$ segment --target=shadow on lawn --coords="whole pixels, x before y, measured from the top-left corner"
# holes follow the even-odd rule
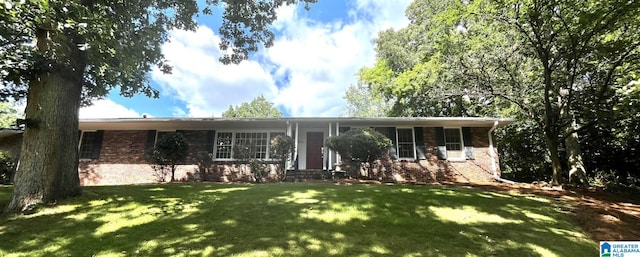
[[[518,196],[468,189],[413,186],[304,184],[267,184],[263,185],[187,185],[92,187],[85,188],[85,196],[29,216],[0,219],[0,254],[63,256],[119,255],[124,256],[227,256],[231,255],[246,256],[353,256],[357,255],[374,256],[583,256],[596,254],[597,245],[577,230],[550,199]]]

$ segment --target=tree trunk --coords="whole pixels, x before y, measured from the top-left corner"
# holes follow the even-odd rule
[[[552,178],[551,185],[560,185],[561,181],[562,173],[562,168],[558,150],[558,146],[559,144],[556,135],[545,130],[544,136],[548,151],[552,164]]]
[[[51,73],[41,76],[39,81],[31,83],[27,100],[26,117],[28,123],[25,129],[19,167],[16,174],[14,191],[9,204],[6,208],[6,212],[22,212],[32,208],[37,204],[51,202],[80,194],[81,190],[78,173],[78,111],[81,88],[68,81],[60,74]]]
[[[575,119],[572,119],[572,124],[567,129],[567,136],[565,139],[565,146],[567,151],[569,170],[569,183],[574,183],[580,185],[587,185],[588,183],[586,176],[586,169],[584,165],[582,152],[581,147],[579,143],[579,138],[578,133],[574,130],[578,127]]]
[[[68,69],[62,68],[55,65],[50,66],[51,70],[40,71],[30,83],[27,99],[26,116],[26,126],[24,134],[19,167],[16,174],[14,191],[5,212],[24,212],[34,208],[37,204],[54,202],[61,199],[79,195],[81,190],[78,172],[78,115],[82,86],[81,80],[84,69],[84,59],[74,42],[68,42],[72,49],[67,58],[74,66],[82,68]],[[36,43],[39,50],[44,53],[48,50],[47,31],[39,30],[36,34]]]

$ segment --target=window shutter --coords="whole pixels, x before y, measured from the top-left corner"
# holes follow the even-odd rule
[[[447,158],[446,147],[444,135],[444,128],[442,127],[436,127],[435,130],[436,141],[437,149],[437,153],[438,159],[442,160],[446,160]]]
[[[417,157],[418,159],[422,160],[426,159],[426,154],[425,156],[426,151],[424,141],[424,135],[423,128],[421,127],[414,127],[414,136],[415,140]]]
[[[148,156],[149,155],[153,153],[155,140],[156,135],[157,131],[155,130],[148,130],[147,135],[147,139],[145,143],[145,152]]]
[[[215,130],[209,130],[207,131],[206,140],[206,147],[207,153],[212,154],[213,154],[214,142]]]
[[[473,142],[472,144],[473,139],[472,137],[471,128],[469,127],[462,127],[463,140],[465,157],[469,160],[474,160],[473,147]]]
[[[100,154],[101,152],[102,144],[103,140],[104,130],[98,130],[96,133],[93,144],[92,155],[92,159],[99,159]]]
[[[389,157],[392,159],[398,159],[397,148],[397,134],[396,127],[388,127],[389,134],[388,132],[388,134],[392,142],[392,146],[389,149]]]

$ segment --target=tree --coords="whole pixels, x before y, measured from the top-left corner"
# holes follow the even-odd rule
[[[409,8],[406,13],[412,23],[400,31],[381,34],[377,42],[378,66],[364,70],[361,79],[372,84],[374,88],[397,98],[400,104],[433,101],[443,103],[435,113],[480,116],[492,113],[500,115],[514,106],[525,120],[531,121],[542,136],[551,163],[553,184],[561,183],[565,164],[569,169],[569,179],[584,184],[585,171],[578,134],[604,117],[615,90],[628,83],[629,79],[625,74],[638,69],[640,37],[637,32],[640,26],[636,19],[640,11],[640,3],[636,1],[591,0],[575,1],[510,0],[506,1],[473,1],[469,2],[417,0]],[[388,42],[399,42],[409,46],[413,54],[391,55],[393,47],[387,47]],[[483,102],[495,104],[487,111],[469,112],[468,106],[477,106]],[[412,113],[421,113],[420,104],[408,105]],[[454,100],[461,96],[468,99],[467,103]],[[562,148],[566,149],[566,158],[561,157]],[[391,36],[400,39],[383,40]]]
[[[330,149],[338,152],[344,160],[350,160],[358,163],[358,171],[360,168],[360,164],[365,163],[366,170],[368,178],[371,178],[371,174],[370,170],[372,162],[382,157],[392,145],[391,140],[376,130],[369,128],[354,128],[338,136],[327,137],[326,146]]]
[[[77,171],[78,159],[77,150],[78,110],[81,104],[89,104],[92,100],[103,97],[113,88],[119,88],[121,95],[128,96],[140,93],[150,97],[157,97],[159,92],[148,84],[146,73],[156,66],[164,72],[170,72],[171,68],[163,57],[160,46],[168,39],[168,31],[175,29],[195,30],[196,26],[193,16],[198,15],[199,7],[194,0],[137,0],[127,1],[93,0],[58,1],[37,0],[33,1],[5,1],[0,8],[0,80],[4,86],[0,91],[2,97],[26,98],[26,126],[23,138],[22,154],[11,200],[5,211],[18,212],[29,209],[40,203],[53,201],[80,194],[81,190]],[[269,26],[276,18],[276,9],[280,6],[301,2],[310,3],[316,0],[229,1],[207,0],[203,13],[212,14],[211,6],[223,6],[220,48],[228,54],[221,58],[222,63],[237,63],[247,58],[249,53],[259,50],[260,45],[271,46],[275,35],[269,30]]]
[[[162,135],[157,141],[153,152],[151,155],[151,159],[156,166],[156,169],[161,171],[162,178],[164,179],[165,171],[169,171],[171,174],[171,182],[175,182],[175,172],[178,165],[184,164],[189,154],[188,151],[188,142],[182,133],[174,132],[173,132]]]
[[[388,113],[393,105],[393,101],[386,101],[381,94],[372,91],[368,86],[363,83],[359,83],[355,85],[352,85],[347,89],[343,98],[347,101],[346,111],[346,115],[352,117],[386,117]]]
[[[277,117],[281,117],[282,113],[276,108],[272,102],[268,101],[262,95],[249,102],[250,103],[245,102],[238,106],[229,106],[229,109],[222,113],[222,117],[229,118],[258,118]]]
[[[284,180],[286,177],[286,165],[287,161],[291,159],[295,148],[295,142],[293,138],[289,136],[283,135],[277,135],[271,139],[270,158],[278,161],[279,177]]]

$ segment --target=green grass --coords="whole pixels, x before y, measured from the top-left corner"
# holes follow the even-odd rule
[[[387,185],[344,185],[304,183],[286,184],[235,185],[204,184],[184,185],[180,184],[131,186],[86,187],[82,197],[62,202],[27,216],[0,216],[0,256],[358,256],[591,256],[597,254],[597,245],[578,229],[552,200],[529,195],[513,195],[461,188]],[[7,205],[11,187],[0,188],[0,204]]]

